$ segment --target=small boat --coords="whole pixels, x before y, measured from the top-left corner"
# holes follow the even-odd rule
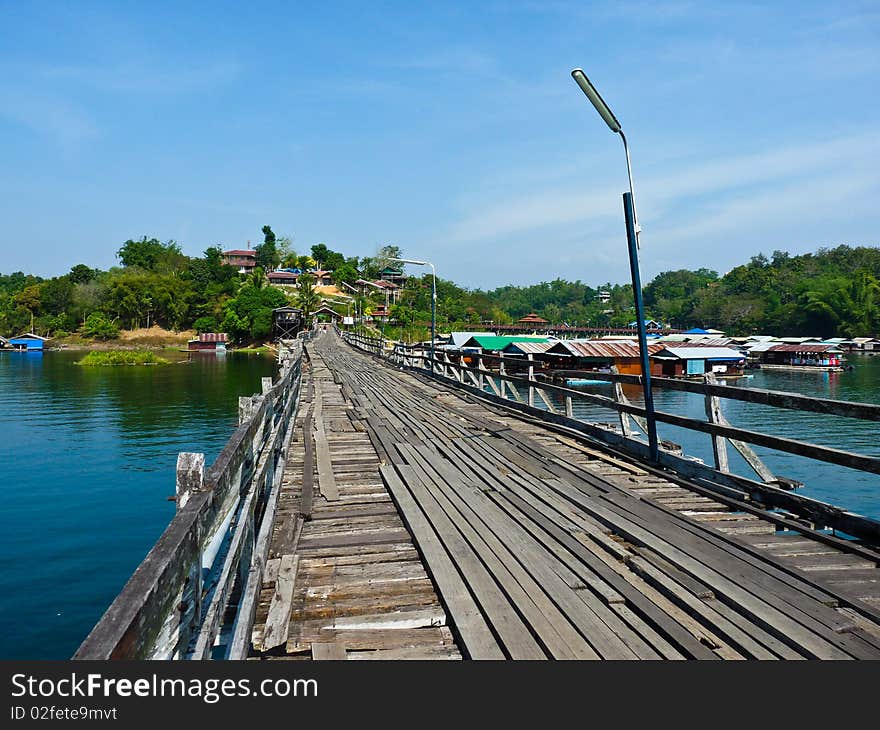
[[[591,379],[573,378],[567,378],[565,381],[566,386],[576,386],[609,385],[613,384],[609,381]]]

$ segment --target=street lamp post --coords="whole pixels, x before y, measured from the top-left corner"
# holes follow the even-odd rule
[[[634,190],[630,156],[628,145],[620,123],[599,93],[581,69],[574,69],[571,73],[572,77],[612,131],[620,136],[623,143],[626,159],[629,187],[629,191],[623,194],[623,199],[632,282],[642,371],[642,382],[648,434],[650,460],[657,463],[659,456],[658,441],[651,383],[644,310],[642,296],[638,254],[640,246],[640,232],[634,200]]]
[[[428,261],[398,258],[392,258],[389,260],[401,263],[422,266],[430,266],[432,270],[432,284],[431,307],[431,342],[430,353],[432,374],[434,371],[435,347],[436,333],[436,270],[434,264]]]
[[[342,281],[341,284],[353,292],[357,295],[359,293],[358,290],[353,287],[346,282]],[[358,314],[358,302],[359,301],[355,300],[355,316],[360,322],[360,318]],[[349,304],[349,313],[350,311],[350,302]]]

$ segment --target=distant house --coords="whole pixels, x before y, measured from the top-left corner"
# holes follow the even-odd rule
[[[246,250],[231,250],[223,252],[223,263],[234,267],[241,273],[249,273],[253,271],[256,266],[256,251],[250,249]]]
[[[678,377],[701,376],[707,373],[713,373],[724,376],[741,375],[747,360],[743,354],[729,347],[684,346],[667,346],[651,355],[651,374],[660,377]]]
[[[21,351],[42,351],[44,348],[44,343],[48,341],[48,338],[42,337],[33,333],[27,333],[10,339],[9,344],[14,350]]]
[[[315,284],[318,286],[329,286],[333,284],[332,271],[324,270],[315,270],[308,272],[308,273],[315,278]]]
[[[286,270],[276,270],[268,274],[267,277],[269,283],[275,285],[296,285],[298,279],[301,274]]]
[[[200,333],[198,337],[188,341],[188,351],[213,352],[225,352],[227,347],[228,337],[227,333]]]
[[[549,321],[539,316],[535,313],[529,313],[523,317],[518,320],[518,324],[527,325],[543,326],[549,324]]]
[[[402,287],[408,278],[401,269],[397,269],[392,267],[387,267],[380,272],[380,280],[390,282],[397,285],[398,287]]]
[[[652,319],[648,319],[644,321],[645,328],[649,330],[652,329],[658,330],[663,328],[663,323],[657,321]],[[637,327],[638,323],[637,321],[633,321],[626,326],[633,328]]]
[[[387,322],[390,315],[388,310],[383,303],[378,305],[374,307],[370,315],[370,318],[375,321]]]
[[[384,292],[388,298],[390,303],[394,303],[398,302],[402,294],[402,286],[392,281],[380,279],[372,282],[365,282],[366,284],[379,289]]]

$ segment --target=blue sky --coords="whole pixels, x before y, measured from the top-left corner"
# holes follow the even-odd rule
[[[106,269],[123,240],[144,235],[177,240],[193,256],[214,244],[235,248],[260,241],[260,227],[268,223],[302,252],[318,241],[350,255],[370,255],[383,243],[399,244],[407,255],[433,259],[440,275],[468,286],[490,287],[564,277],[594,283],[629,280],[620,195],[627,185],[622,147],[571,80],[570,69],[582,66],[620,118],[631,144],[642,233],[643,279],[670,268],[706,266],[723,272],[763,250],[802,252],[843,243],[877,246],[880,183],[880,2],[597,2],[275,3],[0,2],[0,270],[55,275],[80,262]]]

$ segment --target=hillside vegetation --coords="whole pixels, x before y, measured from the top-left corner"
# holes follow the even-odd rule
[[[267,284],[261,267],[248,277],[223,264],[221,248],[210,247],[198,258],[185,256],[176,242],[145,238],[126,241],[116,253],[121,264],[104,272],[79,263],[67,273],[47,280],[21,272],[0,276],[0,334],[8,336],[30,331],[57,338],[73,335],[91,340],[117,340],[121,330],[225,331],[238,343],[259,342],[271,335],[273,308],[292,303],[310,314],[322,303],[311,276],[305,275],[291,295]],[[872,336],[880,333],[880,248],[839,246],[796,257],[777,250],[768,258],[762,254],[722,276],[710,269],[666,271],[657,276],[643,289],[647,315],[675,328],[717,328],[732,334],[764,333],[773,335]],[[532,311],[555,324],[625,327],[634,319],[630,284],[591,285],[559,279],[526,286],[503,286],[491,290],[465,289],[448,280],[438,279],[437,315],[441,328],[512,323]],[[387,263],[404,252],[389,245],[370,258],[348,257],[321,244],[311,247],[311,255],[296,255],[287,239],[277,239],[269,226],[263,226],[264,242],[257,248],[258,262],[270,269],[283,265],[305,269],[318,266],[332,271],[337,286],[352,285],[360,278],[375,279]],[[410,276],[399,301],[389,310],[394,323],[412,333],[430,319],[430,275]],[[368,314],[384,304],[384,295],[375,293],[348,301],[338,297],[328,302],[341,313],[360,311]]]

